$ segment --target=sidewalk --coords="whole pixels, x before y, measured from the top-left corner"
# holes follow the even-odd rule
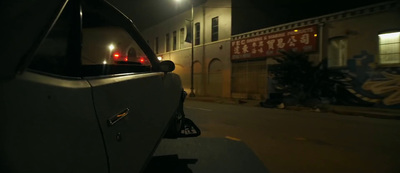
[[[289,106],[284,109],[289,110],[302,111],[325,112],[330,112],[340,114],[342,115],[361,116],[384,119],[396,119],[400,120],[400,109],[386,109],[382,108],[364,107],[347,106],[331,105],[327,104],[316,110],[308,107],[294,106]],[[228,98],[206,97],[201,96],[199,97],[187,97],[187,100],[201,101],[206,102],[211,102],[225,104],[231,104],[247,106],[261,107],[259,103],[263,100],[256,100],[236,99]]]

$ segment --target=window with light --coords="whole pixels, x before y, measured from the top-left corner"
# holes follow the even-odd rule
[[[348,41],[346,37],[336,37],[329,40],[328,53],[328,67],[343,67],[347,65],[347,55],[348,45]]]
[[[385,33],[379,34],[379,54],[380,62],[378,63],[385,65],[396,64],[400,64],[400,32],[392,32],[388,33]]]

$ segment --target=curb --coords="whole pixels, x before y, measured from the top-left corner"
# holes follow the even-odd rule
[[[335,113],[344,115],[357,116],[361,116],[373,118],[386,119],[393,119],[400,120],[400,110],[390,109],[377,108],[363,107],[355,107],[345,106],[329,105],[328,107],[328,111]]]

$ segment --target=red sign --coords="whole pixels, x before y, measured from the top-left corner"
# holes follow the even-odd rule
[[[313,25],[315,26],[310,26],[291,30],[252,37],[235,40],[231,41],[231,60],[237,60],[255,58],[282,55],[279,51],[283,50],[287,51],[302,52],[311,52],[317,50],[317,26]]]

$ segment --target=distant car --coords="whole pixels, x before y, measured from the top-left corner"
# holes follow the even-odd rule
[[[176,137],[185,136],[182,132],[186,129],[197,129],[187,136],[198,136],[200,132],[190,120],[184,118],[183,101],[186,95],[178,75],[170,73],[175,67],[172,61],[160,62],[129,19],[106,1],[96,0],[43,0],[39,1],[1,1],[0,6],[0,17],[2,25],[1,35],[0,92],[0,173],[15,172],[94,172],[98,173],[141,172],[163,136]]]

